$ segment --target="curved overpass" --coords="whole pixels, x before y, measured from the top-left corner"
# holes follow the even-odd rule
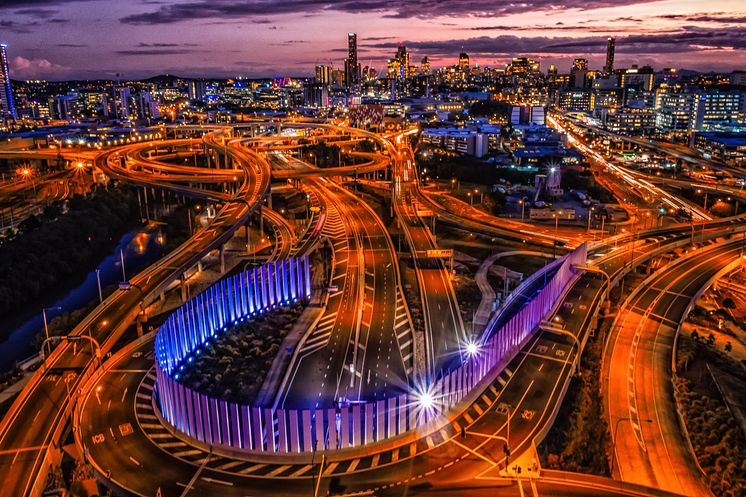
[[[241,150],[235,154],[247,174],[240,188],[232,201],[224,205],[215,219],[206,227],[197,231],[192,237],[171,253],[131,279],[132,291],[116,291],[69,333],[71,339],[63,340],[46,359],[45,367],[37,371],[12,405],[0,424],[0,478],[5,489],[15,489],[15,495],[40,495],[53,454],[58,449],[66,422],[73,408],[75,393],[81,383],[91,376],[101,355],[107,353],[149,301],[211,250],[227,241],[234,233],[260,206],[269,189],[269,170],[267,162]],[[96,158],[96,165],[116,176],[126,177],[126,173],[112,163],[117,150],[109,150]],[[85,336],[89,336],[101,346],[95,354],[93,347],[77,346],[78,342],[87,343]],[[59,382],[64,379],[64,388]]]

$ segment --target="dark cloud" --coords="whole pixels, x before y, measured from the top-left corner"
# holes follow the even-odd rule
[[[669,14],[656,16],[657,18],[671,20],[688,22],[703,23],[737,24],[742,24],[746,23],[746,15],[718,12],[720,13],[675,14]]]
[[[59,7],[74,3],[96,1],[101,1],[99,0],[24,0],[20,2],[16,0],[0,0],[0,9],[17,9],[21,8],[26,9],[30,7],[35,7],[39,6],[44,7]]]
[[[451,0],[344,0],[337,1],[321,0],[252,0],[241,2],[230,0],[194,0],[181,3],[160,5],[156,10],[130,15],[121,19],[123,23],[148,25],[159,24],[170,24],[190,20],[219,19],[233,19],[241,17],[266,16],[289,14],[317,14],[332,11],[354,14],[359,13],[379,13],[385,17],[398,18],[471,17],[496,17],[529,12],[555,12],[571,10],[588,10],[634,4],[654,2],[658,0],[565,0],[561,6],[554,0],[530,0],[523,2],[496,2],[492,0],[466,0],[455,2]]]
[[[18,15],[34,17],[47,18],[51,17],[57,14],[56,10],[44,8],[25,8],[14,11],[14,14]]]
[[[117,55],[124,56],[156,56],[179,55],[185,55],[194,53],[194,50],[186,49],[167,49],[145,49],[119,50],[115,52]]]
[[[510,35],[503,35],[495,37],[481,37],[436,41],[424,41],[406,42],[407,47],[411,50],[429,55],[450,56],[463,50],[471,54],[483,56],[512,56],[518,54],[563,54],[567,55],[601,53],[606,51],[606,36],[572,37],[521,37]],[[703,50],[726,49],[740,50],[746,48],[746,28],[723,28],[716,30],[709,30],[690,26],[679,30],[618,37],[616,47],[618,53],[647,54],[702,52]],[[394,51],[400,44],[392,42],[382,42],[371,46],[381,49]]]
[[[562,25],[553,25],[526,25],[520,26],[502,25],[480,26],[465,29],[476,31],[554,31],[559,32],[566,31],[602,33],[616,34],[626,32],[640,33],[642,31],[638,28],[628,28],[621,26],[614,26],[604,25],[585,27]]]
[[[141,42],[137,44],[137,48],[163,48],[186,47],[195,47],[199,44],[189,43],[157,43],[159,42],[149,43]]]
[[[0,31],[5,31],[18,34],[27,34],[32,32],[31,28],[38,26],[40,24],[37,22],[18,22],[10,20],[0,20]]]

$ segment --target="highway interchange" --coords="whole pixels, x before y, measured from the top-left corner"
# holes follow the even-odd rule
[[[317,406],[376,398],[393,388],[403,390],[462,362],[466,344],[479,339],[467,334],[446,260],[424,255],[440,247],[421,211],[430,210],[441,219],[492,236],[551,246],[555,240],[552,231],[475,212],[445,194],[432,194],[421,187],[408,132],[380,135],[333,124],[269,123],[270,132],[257,138],[255,126],[173,130],[174,139],[160,139],[108,149],[91,158],[97,169],[118,180],[216,204],[217,215],[177,250],[131,279],[132,290],[115,292],[60,343],[0,423],[0,471],[5,495],[40,495],[49,467],[70,422],[78,445],[107,486],[136,495],[280,495],[346,493],[364,495],[448,494],[535,495],[707,495],[680,432],[670,396],[670,364],[677,323],[687,314],[692,299],[719,273],[740,264],[742,247],[740,218],[716,220],[667,191],[664,197],[699,216],[695,240],[694,223],[652,228],[588,243],[591,268],[585,267],[541,326],[506,367],[481,384],[438,431],[411,434],[388,443],[325,454],[233,454],[191,443],[163,423],[153,401],[152,333],[116,349],[115,345],[150,302],[208,253],[220,247],[254,219],[266,223],[274,241],[270,261],[327,246],[333,255],[330,281],[321,291],[324,309],[294,351],[284,379],[273,400],[274,407]],[[538,475],[535,446],[551,427],[589,333],[593,333],[610,287],[636,266],[683,247],[688,253],[657,272],[621,307],[607,351],[609,425],[627,417],[615,435],[616,481],[566,473]],[[415,270],[425,320],[423,336],[417,336],[400,277],[399,255],[386,225],[349,180],[363,174],[374,180],[379,171],[392,179],[384,185]],[[300,145],[292,139],[315,133],[316,139],[353,145],[356,140],[371,140],[386,154],[358,154],[363,163],[323,170],[293,156]],[[304,230],[297,229],[272,208],[272,181],[295,182],[314,209]],[[492,318],[503,322],[543,286],[539,274],[520,287],[519,297]],[[215,166],[175,165],[175,161],[202,154]],[[654,371],[654,382],[635,379],[631,397],[628,374]],[[647,192],[664,192],[641,175],[627,175],[630,185],[645,181]],[[585,233],[563,234],[570,248],[581,245]],[[676,484],[656,479],[659,474],[676,474]],[[508,468],[504,447],[510,447]],[[100,364],[110,350],[115,355]]]

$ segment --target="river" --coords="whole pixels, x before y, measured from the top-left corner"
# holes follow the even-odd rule
[[[119,253],[123,253],[126,276],[129,278],[155,260],[161,255],[163,247],[158,235],[160,229],[150,226],[125,234],[111,254],[103,259],[97,267],[100,273],[101,285],[103,289],[122,280],[121,257]],[[13,331],[0,343],[0,371],[6,371],[12,368],[16,361],[21,361],[39,352],[33,348],[32,342],[35,335],[44,328],[40,302],[37,306],[27,306],[17,315],[0,322],[0,326],[14,327]],[[98,288],[96,270],[87,274],[84,281],[80,285],[64,294],[56,296],[56,302],[47,304],[47,320],[51,321],[54,317],[84,307],[93,299],[98,299]]]

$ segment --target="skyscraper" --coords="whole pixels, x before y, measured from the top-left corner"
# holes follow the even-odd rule
[[[575,60],[574,58],[572,65],[572,69],[577,70],[588,70],[588,60],[586,59],[580,58],[576,58]]]
[[[0,117],[9,117],[14,119],[17,117],[15,109],[11,85],[7,55],[7,45],[1,43],[0,45]]]
[[[422,74],[427,75],[429,75],[431,70],[430,59],[426,56],[422,58],[421,63],[420,69]]]
[[[607,46],[606,63],[604,67],[604,72],[608,74],[612,73],[614,68],[615,46],[616,37],[609,37],[607,41]]]
[[[469,68],[470,63],[468,54],[467,54],[463,52],[459,54],[459,61],[458,65],[461,70],[468,70]]]
[[[316,82],[328,85],[332,83],[332,79],[333,67],[326,65],[317,65],[315,68],[315,78]]]
[[[572,67],[570,75],[570,86],[577,88],[582,88],[586,86],[586,78],[588,71],[588,60],[581,58],[577,58],[573,60]]]
[[[354,33],[348,33],[348,56],[345,62],[345,82],[347,87],[350,88],[358,84],[360,79],[360,70],[358,62],[357,45],[357,35]]]

